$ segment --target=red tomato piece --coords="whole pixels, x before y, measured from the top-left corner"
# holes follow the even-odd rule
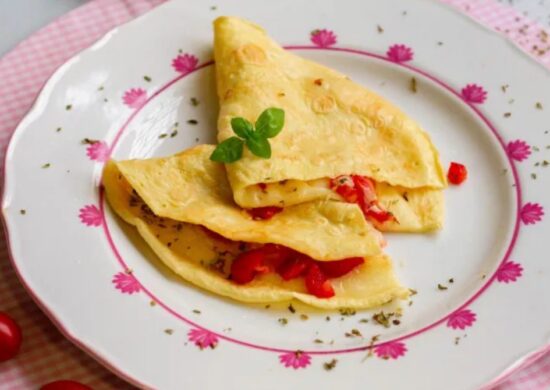
[[[274,206],[269,206],[265,207],[255,208],[247,210],[248,213],[252,216],[254,220],[266,220],[270,219],[275,215],[280,212],[283,211],[283,208]]]
[[[261,248],[242,253],[234,260],[231,266],[231,277],[233,281],[239,284],[245,284],[251,282],[256,275],[269,272],[269,268],[265,263],[265,256]]]
[[[450,183],[457,185],[458,185],[465,181],[467,177],[467,169],[465,165],[459,163],[453,162],[451,162],[448,172],[447,176]]]
[[[342,175],[330,180],[330,188],[342,197],[346,202],[351,203],[356,203],[358,199],[358,193],[352,178],[351,176]]]
[[[379,202],[376,202],[368,208],[366,212],[366,215],[378,222],[381,223],[392,220],[396,220],[393,214],[383,209],[378,203]]]
[[[0,312],[0,362],[8,360],[16,356],[21,346],[22,340],[22,336],[20,328],[16,322],[9,316],[6,313]]]
[[[367,206],[376,201],[377,198],[373,181],[366,177],[357,175],[352,175],[353,182],[357,188],[358,194],[358,200],[360,205],[365,204],[363,205]]]
[[[276,270],[286,261],[292,256],[296,256],[296,252],[293,250],[284,246],[275,244],[267,244],[262,247],[258,249],[264,253],[264,263],[269,266],[272,271]]]
[[[267,184],[265,183],[259,183],[257,184],[262,191],[265,191],[267,188]]]
[[[364,263],[364,259],[361,257],[353,257],[349,258],[335,261],[317,262],[317,263],[324,275],[329,278],[337,278],[342,276],[348,273],[358,266]]]
[[[286,281],[302,276],[306,273],[308,269],[313,262],[313,260],[307,256],[303,255],[299,255],[288,260],[284,263],[281,266],[278,270],[279,275]]]
[[[78,382],[70,380],[60,380],[51,382],[42,386],[39,390],[92,390],[91,388]]]
[[[319,298],[329,298],[335,295],[334,290],[330,282],[321,270],[319,266],[314,263],[309,268],[305,276],[305,283],[307,291],[311,294]]]

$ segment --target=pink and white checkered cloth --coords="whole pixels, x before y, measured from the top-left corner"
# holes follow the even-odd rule
[[[30,37],[0,60],[0,78],[2,85],[0,92],[0,161],[4,160],[5,148],[15,127],[29,109],[45,81],[59,66],[76,53],[94,42],[109,30],[153,8],[166,0],[93,0],[85,5],[67,14]],[[116,377],[66,340],[33,302],[18,280],[9,262],[5,240],[0,239],[0,310],[9,313],[21,326],[24,337],[22,348],[17,357],[0,365],[0,390],[35,389],[48,382],[61,379],[72,379],[86,384],[95,389],[123,389],[132,387]],[[440,0],[455,7],[486,26],[502,33],[515,42],[527,53],[550,68],[550,50],[546,32],[542,26],[530,20],[514,9],[491,0]],[[546,353],[532,363],[513,374],[495,388],[499,390],[537,390],[550,388],[550,353]]]

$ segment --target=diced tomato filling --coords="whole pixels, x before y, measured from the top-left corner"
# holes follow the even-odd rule
[[[245,284],[250,282],[259,274],[265,273],[269,272],[269,268],[265,263],[265,256],[261,248],[241,253],[233,262],[231,266],[231,277],[233,281],[239,284]]]
[[[267,244],[262,247],[241,253],[233,262],[231,268],[231,279],[239,284],[245,284],[250,282],[258,275],[270,272],[276,272],[286,281],[303,277],[307,291],[319,298],[330,298],[335,294],[329,279],[343,276],[364,262],[363,258],[358,257],[326,262],[316,261],[305,255],[280,245]]]
[[[453,184],[458,185],[465,181],[467,177],[467,171],[466,167],[462,164],[454,162],[451,162],[448,172],[447,176],[449,181]]]
[[[309,268],[305,277],[305,283],[307,291],[311,294],[319,298],[329,298],[335,295],[332,285],[326,276],[317,264],[312,264]]]
[[[395,217],[381,206],[377,199],[374,184],[372,180],[366,177],[357,175],[342,175],[330,180],[330,188],[341,196],[346,202],[358,204],[366,218],[381,223],[389,221],[396,221]]]
[[[273,206],[266,206],[268,207],[264,207],[249,209],[247,211],[253,218],[255,220],[266,220],[270,219],[276,214],[282,211],[283,209],[284,208]]]
[[[360,257],[354,257],[341,260],[326,262],[317,262],[322,272],[329,278],[337,278],[342,276],[348,273],[358,266],[364,263],[364,259]]]
[[[313,262],[308,256],[299,255],[289,259],[280,266],[277,271],[282,278],[287,281],[297,278],[304,275]]]

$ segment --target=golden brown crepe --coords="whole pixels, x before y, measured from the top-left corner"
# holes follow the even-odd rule
[[[295,298],[314,306],[327,309],[344,307],[365,308],[380,305],[393,299],[407,297],[408,291],[397,282],[388,257],[380,254],[379,234],[364,220],[358,206],[339,202],[323,201],[290,207],[267,221],[256,221],[234,204],[223,166],[208,160],[214,146],[202,145],[168,158],[108,162],[104,171],[103,181],[108,201],[116,213],[129,224],[133,225],[166,266],[191,283],[217,294],[246,302],[265,302],[286,301]],[[337,259],[354,256],[368,256],[364,264],[343,277],[331,280],[336,295],[329,299],[321,299],[307,293],[302,279],[284,281],[275,273],[262,275],[245,285],[238,285],[227,279],[231,262],[243,249],[243,242],[251,243],[279,243],[320,260]],[[234,241],[215,239],[199,225],[203,226]]]
[[[443,197],[440,190],[446,186],[446,180],[436,150],[429,137],[418,124],[392,104],[337,72],[286,51],[266,35],[260,27],[236,17],[220,17],[215,22],[214,47],[220,112],[218,124],[220,142],[234,135],[230,125],[231,117],[244,117],[253,123],[267,107],[279,107],[285,111],[285,125],[281,133],[270,139],[273,154],[270,159],[257,158],[246,149],[242,159],[226,167],[236,203],[245,208],[272,206],[289,206],[317,199],[340,198],[329,186],[329,179],[340,175],[355,174],[372,178],[376,183],[376,190],[382,204],[394,214],[399,223],[385,223],[377,227],[386,231],[425,231],[441,228],[443,220]]]
[[[267,221],[253,219],[249,214],[234,203],[223,165],[208,160],[214,148],[212,145],[199,145],[182,153],[166,158],[112,162],[156,216],[203,226],[233,241],[280,244],[298,251],[318,260],[333,260],[351,257],[362,257],[380,254],[381,235],[366,221],[356,205],[330,201],[311,202],[287,208]]]

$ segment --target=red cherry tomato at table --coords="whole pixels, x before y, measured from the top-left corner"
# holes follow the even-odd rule
[[[70,380],[60,380],[51,382],[42,386],[39,390],[92,390],[91,388],[78,382]]]
[[[14,357],[18,352],[20,348],[22,340],[22,336],[21,331],[18,325],[11,317],[4,313],[0,311],[0,362],[8,360]]]

